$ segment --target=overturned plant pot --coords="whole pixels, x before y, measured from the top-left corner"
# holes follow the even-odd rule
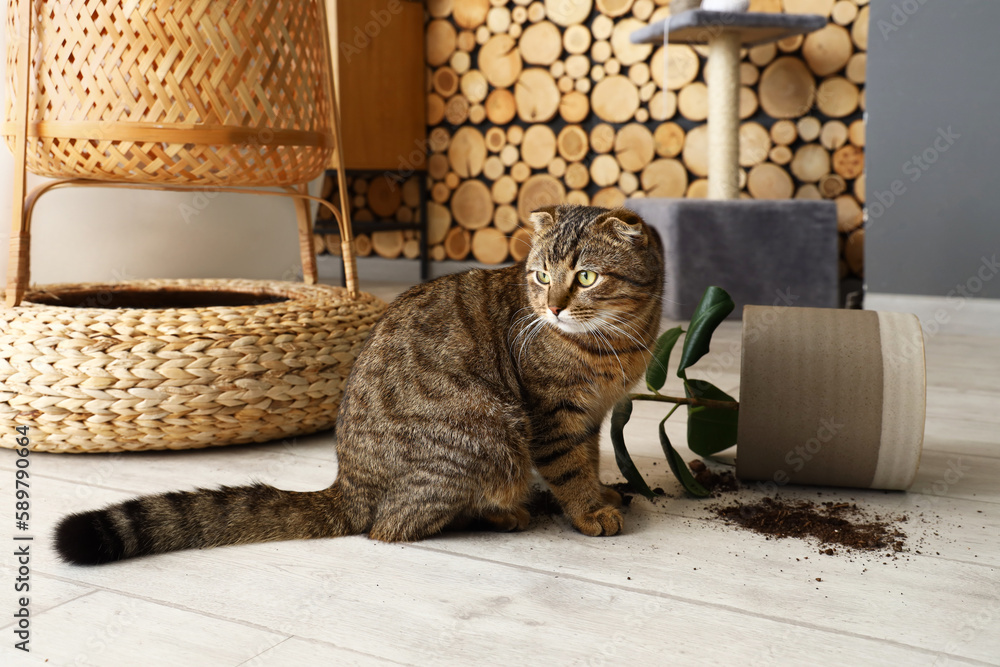
[[[923,338],[919,321],[914,315],[819,308],[789,308],[747,305],[743,312],[743,335],[738,433],[737,476],[745,480],[755,480],[779,486],[789,483],[902,490],[910,486],[916,474],[922,447],[925,417],[926,380]]]

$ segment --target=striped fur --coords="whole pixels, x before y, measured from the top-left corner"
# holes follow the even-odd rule
[[[262,485],[151,496],[65,518],[57,528],[56,545],[64,559],[79,563],[99,563],[173,550],[265,541],[361,534],[385,541],[416,541],[450,527],[482,520],[502,530],[525,529],[529,518],[525,507],[533,468],[543,476],[576,528],[587,535],[614,535],[621,530],[620,496],[598,481],[598,443],[601,426],[611,407],[642,374],[658,329],[662,288],[662,249],[657,235],[629,210],[566,206],[536,211],[533,247],[525,262],[498,270],[473,270],[414,287],[399,297],[375,326],[348,380],[337,421],[338,477],[329,489],[312,493],[287,492]],[[584,288],[576,277],[582,269],[599,274],[595,284]],[[535,279],[540,270],[551,278],[546,285]]]

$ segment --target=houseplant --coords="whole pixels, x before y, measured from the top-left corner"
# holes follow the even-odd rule
[[[688,444],[691,450],[701,456],[710,456],[736,444],[739,405],[736,400],[709,382],[687,377],[687,370],[708,353],[712,335],[717,327],[734,310],[735,304],[725,290],[713,286],[706,290],[693,315],[688,330],[678,327],[667,330],[657,340],[646,374],[647,393],[631,394],[616,405],[611,415],[611,437],[619,469],[635,491],[649,498],[656,497],[635,466],[625,446],[623,430],[631,415],[633,401],[638,400],[672,403],[672,407],[659,424],[659,440],[671,470],[687,491],[695,496],[704,497],[710,493],[696,480],[681,456],[674,448],[665,431],[664,424],[682,404],[688,408]],[[659,393],[666,381],[671,353],[683,334],[684,339],[676,375],[683,381],[684,397]]]
[[[790,483],[902,490],[911,485],[919,465],[926,408],[926,378],[922,328],[913,314],[819,308],[744,306],[743,317],[739,402],[709,382],[688,377],[687,370],[708,353],[713,332],[736,306],[728,293],[717,287],[709,287],[701,298],[686,332],[679,326],[665,332],[658,338],[646,375],[647,393],[630,394],[612,410],[611,435],[619,468],[634,490],[650,498],[655,495],[634,466],[625,446],[623,430],[636,400],[674,403],[659,425],[659,439],[671,469],[688,493],[702,498],[710,493],[697,481],[666,435],[664,423],[682,404],[688,407],[687,443],[692,452],[706,458],[739,443],[736,472],[739,479],[756,481],[770,489]],[[681,337],[685,336],[676,374],[683,384],[683,397],[662,393],[672,352]]]

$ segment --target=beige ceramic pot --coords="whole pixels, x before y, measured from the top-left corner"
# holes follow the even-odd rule
[[[737,476],[780,486],[788,483],[904,490],[912,483],[919,463],[924,431],[926,384],[923,338],[919,321],[915,315],[852,310],[747,306],[744,310],[737,467]]]

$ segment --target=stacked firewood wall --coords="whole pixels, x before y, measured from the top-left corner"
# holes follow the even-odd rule
[[[389,175],[348,177],[348,190],[351,198],[349,204],[354,222],[390,221],[410,224],[420,220],[420,177],[412,175],[404,178],[394,173]],[[366,234],[355,234],[355,252],[360,257],[375,255],[390,258],[404,257],[410,259],[418,258],[420,251],[419,237],[416,231],[387,230]],[[339,255],[341,251],[341,238],[339,233],[316,233],[314,240],[317,253]],[[325,177],[321,196],[339,205],[339,197],[333,177],[328,173]],[[337,226],[328,209],[320,207],[318,211],[317,228],[335,230]]]
[[[526,217],[535,207],[564,202],[616,207],[628,197],[705,197],[707,189],[707,89],[704,70],[706,48],[670,44],[664,79],[664,46],[632,45],[628,35],[639,27],[669,15],[668,0],[427,0],[426,46],[428,139],[428,239],[433,259],[473,260],[493,264],[524,258],[530,236]],[[741,197],[826,199],[836,202],[841,239],[840,276],[861,275],[863,262],[864,146],[864,91],[868,29],[868,0],[751,0],[751,11],[814,13],[829,17],[829,26],[817,32],[745,50],[741,65],[740,128]],[[411,220],[418,214],[419,188],[414,178],[401,187],[389,176],[353,180],[351,208],[355,219]],[[358,237],[358,254],[414,258],[420,249],[413,233],[396,231]]]

